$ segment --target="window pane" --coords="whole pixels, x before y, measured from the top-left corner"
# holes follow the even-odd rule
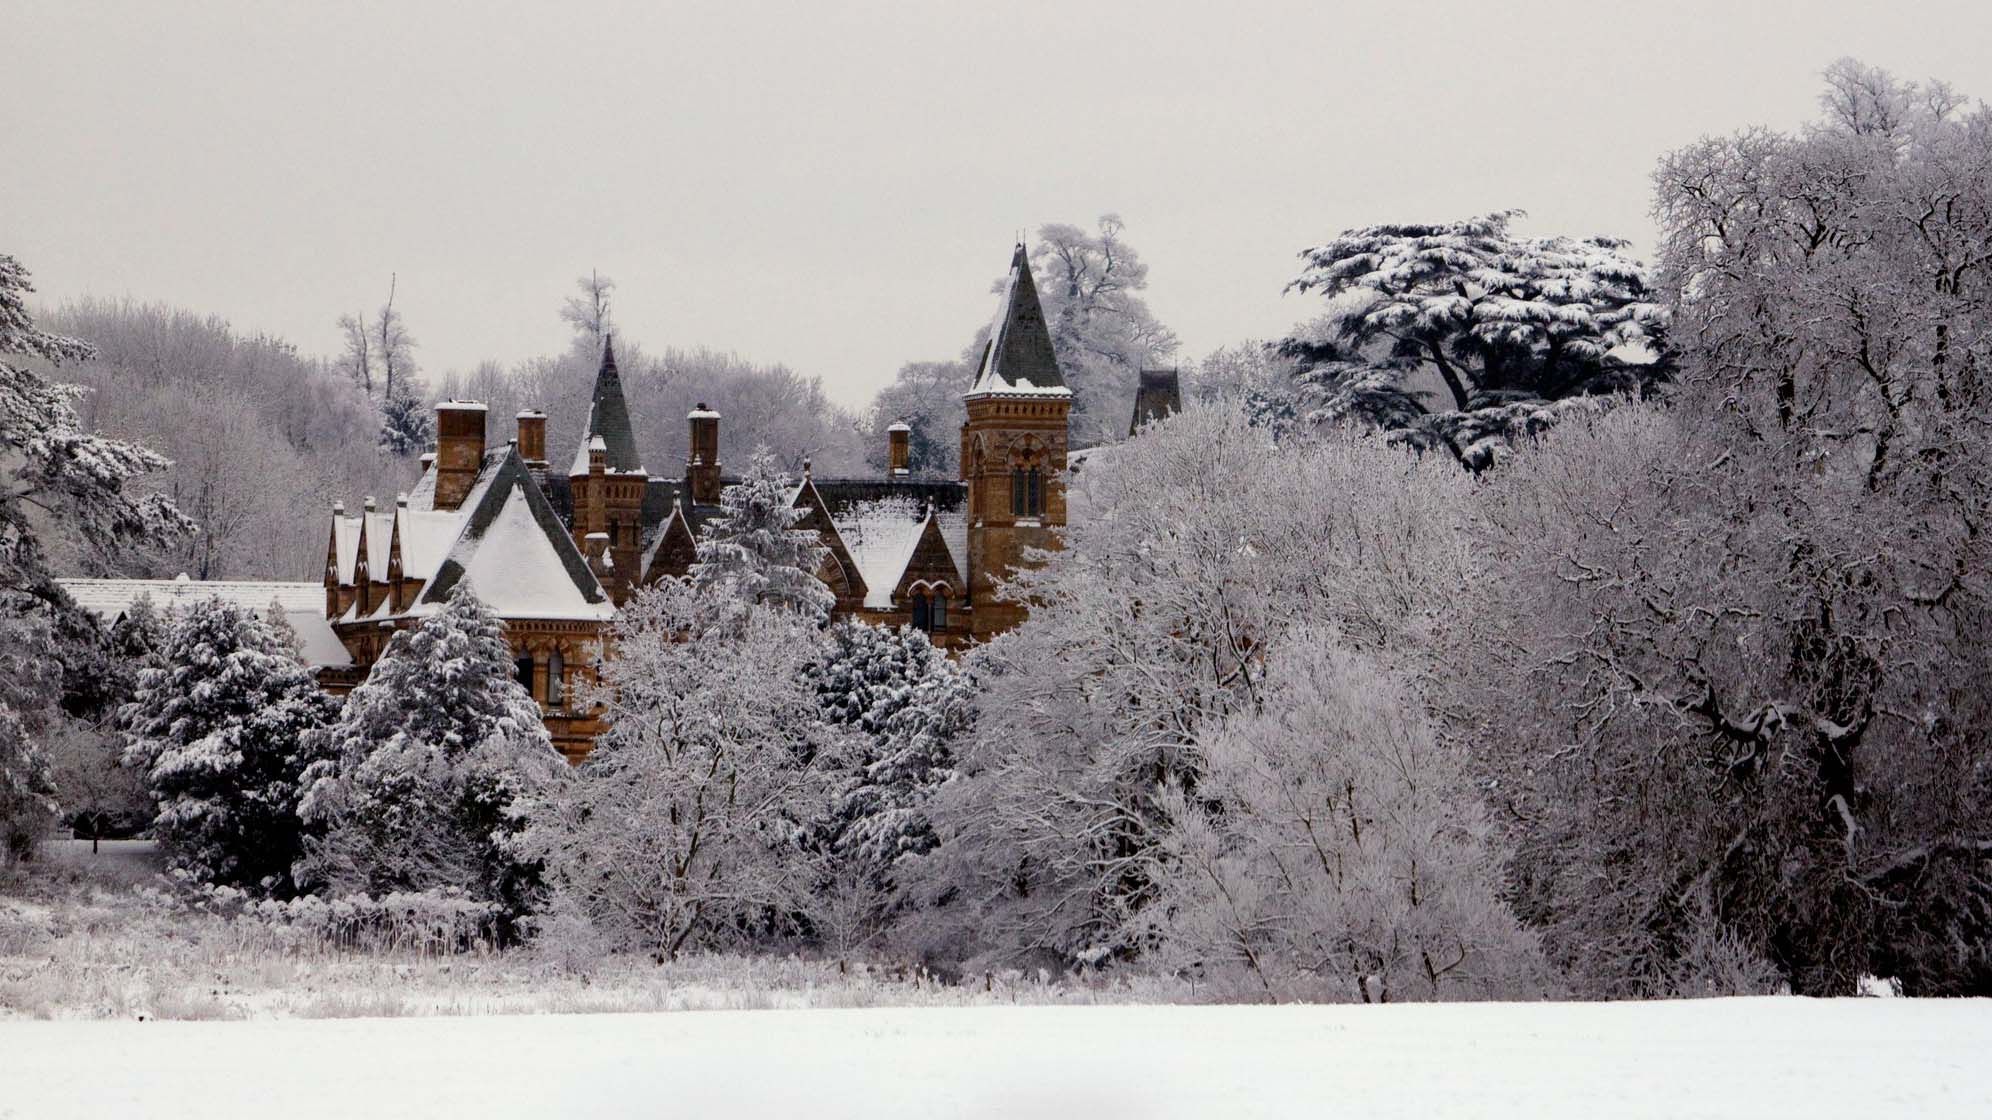
[[[916,593],[912,598],[912,624],[915,629],[927,630],[931,629],[931,623],[928,598],[923,594]]]
[[[945,628],[947,624],[947,609],[945,596],[937,594],[932,600],[931,615],[931,630],[940,630]]]

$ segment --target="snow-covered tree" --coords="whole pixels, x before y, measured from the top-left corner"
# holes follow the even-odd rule
[[[382,421],[380,441],[382,449],[395,456],[406,458],[416,456],[434,444],[435,434],[433,410],[404,379],[398,381],[380,403]]]
[[[576,332],[577,340],[586,344],[586,353],[599,355],[611,326],[611,296],[616,285],[613,279],[592,270],[588,276],[576,278],[576,286],[581,294],[567,298],[559,315]]]
[[[1939,84],[1916,86],[1846,61],[1829,70],[1825,119],[1793,134],[1756,128],[1695,143],[1665,157],[1656,176],[1663,286],[1671,298],[1681,372],[1664,410],[1635,407],[1562,428],[1483,489],[1476,549],[1488,572],[1486,594],[1464,604],[1458,632],[1472,641],[1451,653],[1480,746],[1522,839],[1515,869],[1517,907],[1585,992],[1612,997],[1673,991],[1707,924],[1771,964],[1801,994],[1851,993],[1864,975],[1895,976],[1911,994],[1992,993],[1992,810],[1985,778],[1992,612],[1992,477],[1985,419],[1992,341],[1992,113]]]
[[[56,788],[49,758],[35,740],[54,716],[58,676],[43,654],[48,642],[47,625],[37,618],[0,617],[0,872],[6,871],[18,860],[32,856],[54,819]]]
[[[398,283],[391,277],[389,294],[381,307],[370,319],[365,312],[340,318],[339,325],[346,347],[335,365],[355,384],[360,386],[379,413],[379,447],[397,457],[413,456],[428,446],[433,438],[433,420],[414,382],[417,370],[414,354],[416,343],[400,311],[394,305]]]
[[[124,763],[140,770],[156,808],[154,829],[171,867],[201,881],[275,893],[288,892],[291,866],[300,852],[301,829],[297,814],[301,778],[315,755],[309,734],[332,720],[339,705],[319,688],[309,668],[254,611],[211,598],[191,604],[174,622],[157,666],[141,672],[137,694],[123,712],[127,738]]]
[[[1031,253],[1032,266],[1060,368],[1074,393],[1073,436],[1076,447],[1111,442],[1125,436],[1140,369],[1168,363],[1179,345],[1174,333],[1158,321],[1139,293],[1147,287],[1148,266],[1124,236],[1125,225],[1116,213],[1100,216],[1092,233],[1070,224],[1054,223],[1040,226]]]
[[[786,609],[819,621],[827,618],[836,598],[817,575],[827,553],[816,531],[796,527],[806,512],[793,506],[795,485],[780,469],[765,448],[757,449],[740,481],[722,491],[722,513],[705,524],[697,545],[697,558],[690,573],[693,586],[746,605],[764,605]]]
[[[1609,238],[1521,238],[1507,228],[1520,211],[1509,210],[1461,221],[1431,224],[1391,224],[1352,229],[1301,255],[1307,267],[1288,289],[1318,293],[1329,301],[1326,313],[1282,344],[1316,394],[1316,422],[1358,421],[1379,426],[1420,448],[1445,448],[1475,470],[1500,459],[1514,437],[1541,432],[1578,399],[1643,390],[1664,374],[1664,315],[1643,265],[1623,253],[1627,242]]]
[[[616,658],[605,666],[599,699],[608,725],[572,783],[539,806],[522,849],[543,862],[562,905],[586,915],[601,935],[618,947],[672,955],[689,948],[722,945],[787,925],[807,908],[820,871],[802,842],[805,829],[827,800],[831,775],[843,767],[843,736],[823,719],[807,670],[822,638],[815,625],[792,611],[752,606],[740,612],[678,580],[666,580],[631,599],[614,623]]]
[[[416,627],[396,634],[363,683],[352,691],[339,718],[310,737],[311,750],[321,759],[310,771],[299,815],[315,829],[296,873],[301,886],[338,893],[451,890],[500,905],[513,918],[530,910],[538,883],[538,868],[515,850],[527,807],[565,780],[568,766],[551,742],[537,705],[515,678],[513,658],[501,624],[464,581],[452,590],[443,608]]]
[[[1067,529],[1064,548],[1014,582],[1032,604],[1027,622],[971,655],[977,681],[974,728],[957,747],[957,776],[936,791],[928,806],[942,844],[900,873],[932,904],[937,952],[1009,956],[1042,948],[1084,961],[1138,950],[1145,928],[1136,918],[1155,896],[1146,876],[1163,815],[1155,801],[1164,782],[1195,780],[1198,739],[1214,722],[1263,700],[1263,650],[1307,618],[1335,628],[1354,645],[1410,661],[1429,643],[1433,605],[1463,594],[1469,559],[1458,525],[1471,480],[1445,460],[1425,461],[1400,450],[1340,438],[1277,449],[1239,413],[1195,406],[1092,459],[1073,482],[1074,502],[1093,512]]]
[[[186,530],[186,520],[161,496],[131,494],[128,488],[140,477],[168,466],[162,456],[136,445],[83,432],[75,406],[83,390],[53,381],[8,359],[16,355],[55,364],[89,358],[95,352],[86,342],[36,329],[24,302],[32,288],[27,271],[14,257],[0,253],[0,592],[34,592],[48,582],[40,533],[53,530],[101,550],[160,540]]]
[[[1166,825],[1153,872],[1159,902],[1144,912],[1155,916],[1158,957],[1169,965],[1218,977],[1228,971],[1268,998],[1375,1002],[1538,995],[1546,973],[1537,946],[1499,896],[1505,855],[1462,760],[1438,741],[1417,697],[1372,659],[1341,649],[1333,634],[1302,628],[1269,651],[1260,705],[1235,713],[1197,738],[1202,772],[1193,791],[1178,786],[1163,797]]]
[[[809,668],[825,718],[858,734],[844,773],[838,775],[829,810],[814,838],[840,867],[851,869],[882,890],[889,885],[891,868],[902,856],[930,851],[936,839],[923,807],[932,790],[952,773],[952,742],[965,729],[970,713],[965,675],[919,631],[908,627],[888,629],[848,619],[830,628],[821,658]]]
[[[973,381],[973,369],[965,362],[914,361],[902,365],[893,383],[881,389],[874,398],[867,427],[866,464],[881,474],[887,469],[888,427],[902,421],[910,427],[908,471],[915,477],[951,479],[959,477],[959,430],[966,417],[963,396]]]

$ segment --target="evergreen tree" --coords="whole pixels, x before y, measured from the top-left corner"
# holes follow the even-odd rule
[[[156,809],[154,828],[171,867],[201,881],[282,894],[290,890],[290,867],[300,853],[301,833],[297,812],[301,778],[314,755],[307,734],[332,720],[339,705],[319,688],[309,668],[254,611],[211,598],[191,605],[171,627],[159,666],[142,671],[135,699],[124,709],[127,737],[125,764],[141,769]]]
[[[831,627],[823,655],[809,670],[825,719],[860,733],[814,841],[843,869],[852,869],[877,888],[889,886],[891,865],[902,855],[930,851],[936,840],[922,807],[929,792],[952,773],[952,740],[968,725],[968,692],[964,674],[919,631],[909,627],[887,629],[848,619]]]
[[[1623,252],[1627,242],[1608,238],[1520,238],[1507,231],[1518,210],[1450,223],[1381,225],[1351,230],[1302,254],[1307,269],[1288,288],[1323,295],[1330,305],[1324,316],[1281,344],[1317,396],[1316,420],[1363,422],[1383,427],[1416,448],[1444,448],[1477,470],[1501,458],[1513,437],[1543,431],[1573,401],[1605,394],[1641,391],[1666,374],[1663,309],[1654,299],[1647,270]]]
[[[514,677],[513,657],[501,624],[465,582],[453,589],[443,609],[418,627],[396,634],[364,683],[352,692],[339,719],[310,737],[316,757],[299,814],[323,833],[312,837],[297,872],[300,884],[344,894],[455,889],[501,905],[513,917],[530,910],[538,878],[536,867],[516,856],[511,843],[524,826],[523,807],[563,779],[568,768],[545,729],[538,706]]]
[[[50,381],[43,375],[4,359],[11,354],[56,363],[90,358],[95,351],[85,342],[35,329],[26,308],[25,294],[33,290],[26,271],[14,257],[0,253],[0,481],[0,593],[29,594],[48,600],[45,554],[36,529],[59,516],[63,530],[103,548],[142,543],[185,531],[188,522],[159,495],[132,496],[125,487],[139,476],[166,468],[167,460],[143,447],[82,432],[73,404],[83,390]]]
[[[56,683],[55,673],[41,653],[47,642],[46,626],[37,619],[0,616],[0,872],[20,859],[30,857],[54,820],[56,790],[49,760],[31,736],[47,726]]]
[[[404,379],[395,382],[391,391],[380,403],[381,422],[380,447],[393,455],[405,458],[419,454],[430,446],[435,437],[433,412]]]
[[[755,452],[743,478],[722,492],[723,513],[705,526],[697,546],[697,559],[691,570],[692,584],[700,590],[715,591],[739,603],[782,607],[819,620],[827,618],[836,598],[817,575],[827,553],[814,530],[795,528],[806,512],[794,506],[794,483],[779,470],[772,455],[763,447]]]

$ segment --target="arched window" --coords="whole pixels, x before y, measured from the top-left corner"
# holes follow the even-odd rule
[[[529,653],[518,657],[515,662],[516,679],[526,690],[530,696],[534,689],[534,660]]]
[[[923,592],[916,591],[912,596],[911,605],[912,627],[924,631],[929,631],[932,627],[930,604],[927,595]]]
[[[564,669],[563,656],[557,647],[551,654],[548,663],[548,674],[546,688],[546,702],[549,707],[559,707],[563,700],[564,688],[563,673]]]
[[[1011,483],[1013,517],[1037,517],[1043,514],[1043,497],[1042,474],[1037,466],[1027,468],[1021,467],[1013,469]]]
[[[929,628],[929,632],[944,630],[947,625],[947,607],[945,593],[937,590],[931,601],[931,624]]]

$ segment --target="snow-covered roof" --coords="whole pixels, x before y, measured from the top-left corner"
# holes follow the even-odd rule
[[[1064,384],[1036,290],[1024,245],[1017,245],[976,376],[968,393],[972,396],[984,395],[1068,397],[1072,394]]]
[[[404,578],[428,580],[463,530],[464,515],[460,511],[430,511],[405,508],[398,511],[401,569]]]
[[[370,582],[385,582],[388,577],[395,514],[393,510],[382,512],[369,511],[365,515],[366,558]]]
[[[488,411],[488,406],[484,402],[459,400],[448,400],[440,402],[435,406],[438,411],[467,411],[484,412]]]
[[[903,497],[892,497],[858,504],[833,522],[866,586],[865,608],[883,610],[893,608],[893,595],[913,558],[930,516],[934,519],[958,575],[966,587],[966,517],[959,509],[933,513]]]
[[[500,617],[569,620],[605,620],[613,615],[613,605],[514,448],[508,448],[496,469],[487,468],[462,505],[464,528],[408,613],[423,614],[437,610],[457,582],[467,579],[483,601]]]
[[[315,667],[343,667],[351,664],[351,657],[324,617],[325,591],[322,583],[287,581],[197,581],[183,577],[172,580],[67,578],[56,580],[78,604],[108,624],[124,614],[141,598],[149,598],[155,607],[170,614],[207,598],[216,598],[266,616],[274,603],[299,637],[305,662]]]
[[[341,584],[351,585],[353,581],[360,537],[361,517],[347,517],[335,514],[333,524],[336,577]]]
[[[598,451],[607,452],[607,442],[598,434],[583,441],[578,447],[570,467],[569,477],[587,475],[590,471],[591,453]]]
[[[591,603],[575,582],[559,554],[529,507],[525,491],[515,488],[506,495],[496,517],[479,533],[466,533],[450,554],[477,595],[500,617],[547,619],[607,619],[613,615],[613,605],[605,598]]]

